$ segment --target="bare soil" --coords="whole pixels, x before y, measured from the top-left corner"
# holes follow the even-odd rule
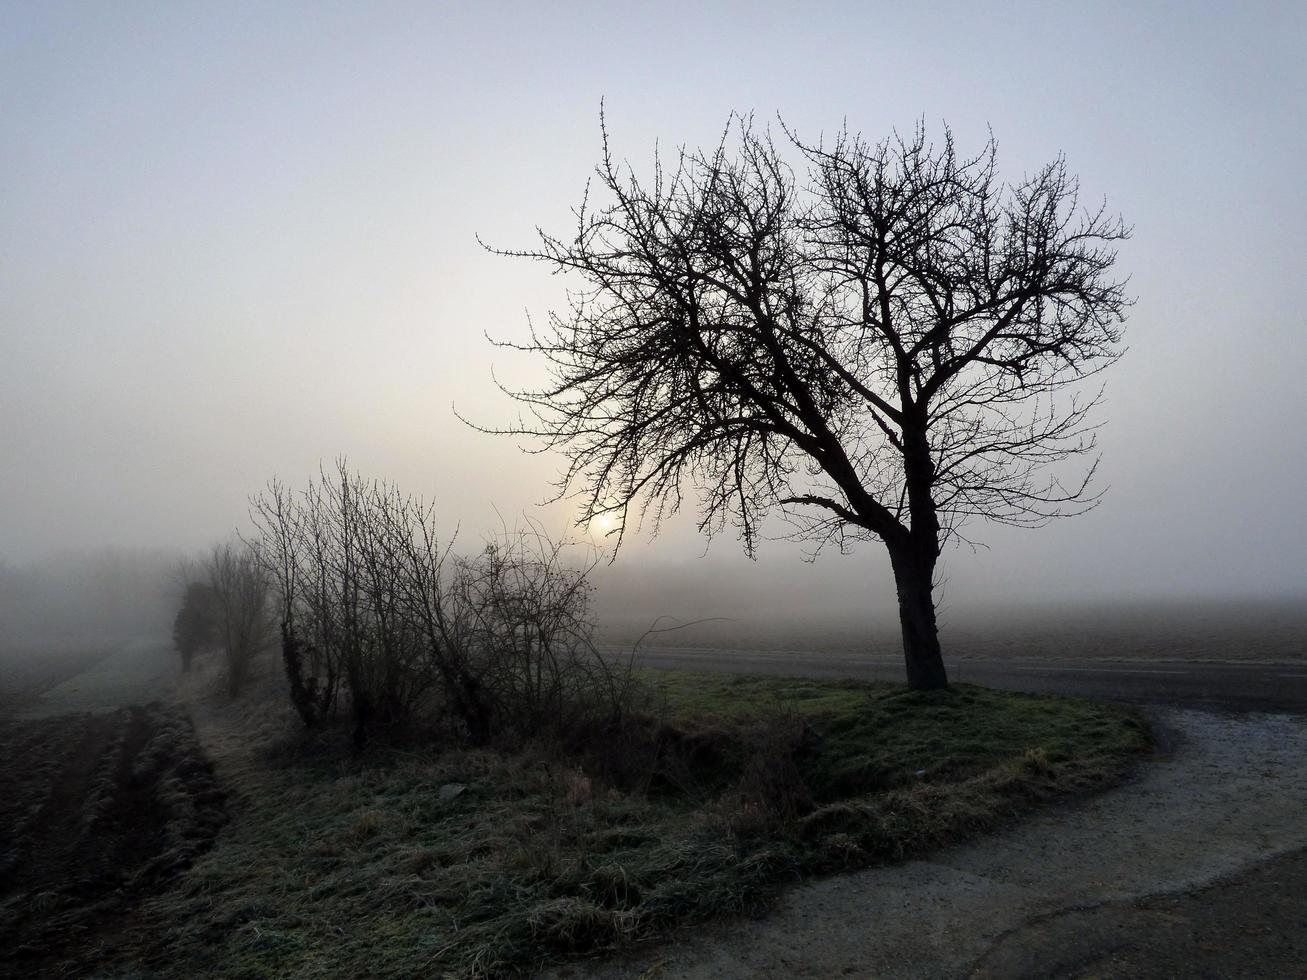
[[[225,820],[224,798],[198,745],[190,721],[178,711],[155,706],[0,723],[0,976],[77,976],[110,952],[121,923],[142,899],[184,870],[209,844]]]

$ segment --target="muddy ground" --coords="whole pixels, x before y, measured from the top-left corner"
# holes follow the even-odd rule
[[[110,954],[122,925],[140,901],[186,868],[197,854],[207,848],[226,819],[224,797],[199,746],[190,720],[179,710],[155,705],[110,711],[0,722],[0,976],[80,976]]]

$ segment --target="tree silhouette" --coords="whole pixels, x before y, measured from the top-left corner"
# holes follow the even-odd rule
[[[1104,208],[1081,209],[1077,184],[1060,157],[1013,184],[999,180],[993,138],[975,157],[959,157],[949,129],[933,144],[923,128],[873,144],[845,129],[830,142],[807,143],[787,128],[782,144],[807,166],[800,184],[771,136],[736,115],[713,152],[680,150],[672,166],[657,158],[647,181],[614,160],[602,120],[603,154],[569,239],[541,232],[536,249],[491,251],[537,260],[580,281],[564,312],[556,312],[523,343],[498,343],[545,356],[552,374],[544,388],[508,391],[529,409],[529,419],[500,432],[536,437],[535,451],[561,450],[568,462],[558,489],[583,497],[582,523],[609,514],[619,543],[632,514],[650,518],[654,530],[697,488],[701,530],[711,534],[733,525],[752,555],[766,514],[784,515],[794,535],[820,547],[878,538],[887,548],[895,577],[909,686],[920,690],[947,686],[935,619],[934,574],[942,547],[971,518],[1031,526],[1092,507],[1094,459],[1066,484],[1047,466],[1093,451],[1100,393],[1083,383],[1118,358],[1127,297],[1110,272],[1128,229]]]
[[[216,598],[212,588],[208,583],[196,580],[190,580],[185,583],[182,601],[174,620],[173,631],[174,645],[181,657],[184,671],[189,671],[195,655],[217,639],[217,619]]]

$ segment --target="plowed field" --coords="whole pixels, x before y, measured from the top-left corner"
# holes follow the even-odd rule
[[[207,847],[225,820],[224,798],[198,745],[191,722],[178,711],[153,705],[99,714],[80,714],[21,721],[0,721],[0,974],[18,976],[75,974],[112,946],[123,917],[147,894],[164,884]]]

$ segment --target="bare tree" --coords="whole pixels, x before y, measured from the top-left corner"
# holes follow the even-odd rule
[[[229,544],[215,545],[206,562],[217,635],[226,658],[228,694],[236,698],[242,690],[254,657],[270,643],[272,624],[269,607],[269,578],[255,550],[243,544]]]
[[[383,483],[364,481],[339,461],[333,474],[325,474],[298,495],[276,481],[252,500],[252,516],[260,535],[260,552],[275,584],[281,623],[283,656],[293,703],[310,727],[334,710],[342,683],[349,693],[356,743],[363,745],[370,722],[406,721],[433,683],[426,659],[431,651],[429,638],[409,611],[411,604],[424,598],[422,589],[435,582],[413,583],[411,564],[420,560],[439,568],[440,554],[432,534],[419,545],[414,535],[431,530],[431,509]]]
[[[1104,208],[1081,209],[1077,182],[1060,158],[1013,184],[998,179],[993,139],[975,157],[959,157],[949,130],[934,144],[923,129],[874,144],[844,130],[831,142],[807,143],[786,129],[786,141],[808,170],[801,186],[772,138],[736,116],[713,153],[680,151],[673,166],[657,160],[647,182],[612,157],[606,128],[596,182],[601,202],[588,189],[570,239],[543,233],[535,250],[495,252],[537,260],[578,279],[581,287],[526,343],[500,345],[544,355],[551,367],[551,382],[536,390],[509,390],[529,411],[529,420],[500,432],[538,437],[537,451],[561,450],[568,461],[558,490],[583,498],[582,523],[606,514],[615,519],[618,545],[633,512],[659,526],[691,486],[700,492],[700,528],[710,534],[733,524],[751,555],[766,513],[778,513],[815,549],[874,538],[887,547],[897,587],[908,681],[917,690],[947,686],[934,613],[934,575],[942,546],[971,518],[1033,526],[1092,507],[1094,459],[1066,484],[1046,466],[1093,451],[1097,392],[1082,384],[1117,358],[1128,298],[1110,272],[1128,229]]]
[[[173,625],[173,642],[182,659],[183,671],[189,672],[195,655],[210,645],[216,637],[215,597],[212,588],[207,582],[192,579],[186,583]]]

